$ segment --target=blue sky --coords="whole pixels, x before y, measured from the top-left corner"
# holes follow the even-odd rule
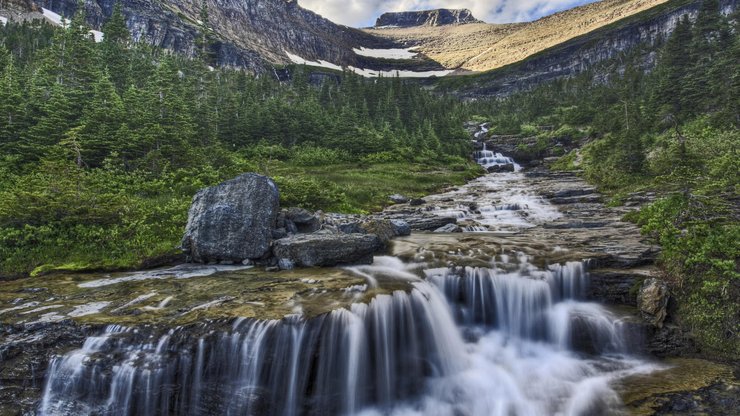
[[[384,12],[391,11],[422,10],[440,8],[469,8],[478,19],[493,23],[501,23],[530,21],[550,14],[595,1],[593,0],[299,0],[300,6],[310,9],[335,22],[356,27],[372,26],[378,16]]]

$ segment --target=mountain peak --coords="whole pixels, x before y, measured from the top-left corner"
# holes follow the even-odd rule
[[[471,11],[467,9],[433,9],[435,10],[396,12],[391,12],[385,13],[377,19],[375,27],[404,27],[427,26],[438,26],[473,23],[481,23],[473,15]]]

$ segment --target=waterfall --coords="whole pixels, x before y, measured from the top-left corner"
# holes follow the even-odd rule
[[[370,301],[309,319],[294,314],[279,320],[240,319],[214,330],[204,325],[174,328],[165,333],[110,325],[101,335],[88,338],[81,349],[53,359],[39,413],[43,415],[288,415],[430,415],[528,415],[604,413],[618,403],[607,382],[612,373],[630,371],[635,363],[614,353],[625,353],[619,320],[599,305],[580,301],[588,282],[585,263],[571,262],[540,269],[531,264],[527,256],[521,255],[512,260],[506,255],[493,268],[456,268],[425,270],[426,279],[404,280],[410,289],[376,296]],[[392,262],[388,260],[377,266],[364,266],[361,272],[370,276],[386,273]]]
[[[246,415],[351,414],[366,406],[390,407],[393,403],[419,394],[426,378],[447,376],[465,368],[464,344],[440,294],[426,283],[417,283],[411,291],[377,296],[368,305],[358,304],[307,321],[295,315],[279,321],[237,320],[230,331],[206,335],[191,344],[189,328],[180,328],[162,336],[142,338],[137,332],[118,326],[109,326],[101,336],[89,338],[81,349],[53,360],[40,413],[46,415],[108,414],[113,415],[205,414]]]
[[[518,171],[521,170],[521,166],[516,163],[512,158],[505,156],[500,153],[495,153],[491,151],[487,150],[487,146],[485,142],[483,144],[483,150],[475,152],[474,157],[477,163],[485,168],[489,168],[495,166],[503,166],[510,165],[514,167],[514,170]]]

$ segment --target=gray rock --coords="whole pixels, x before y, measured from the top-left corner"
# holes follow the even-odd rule
[[[409,202],[409,198],[405,196],[398,194],[394,194],[389,197],[389,199],[393,202],[397,204],[402,204],[407,203]]]
[[[377,236],[386,245],[390,240],[398,235],[396,227],[390,220],[380,219],[372,219],[361,224],[361,227],[366,234],[372,234]]]
[[[451,217],[442,217],[434,215],[425,215],[423,216],[415,216],[407,217],[406,220],[412,230],[425,231],[432,231],[449,224],[457,224],[457,218]]]
[[[504,165],[497,165],[491,166],[487,168],[488,173],[497,173],[510,172],[514,172],[516,167],[512,164],[506,164]]]
[[[381,240],[376,235],[364,234],[302,234],[275,241],[273,247],[273,253],[277,258],[291,261],[297,267],[333,266],[344,264],[370,264],[373,260],[373,254],[383,247]]]
[[[396,236],[407,236],[411,234],[411,229],[410,225],[406,221],[398,219],[389,220],[395,229]]]
[[[436,233],[461,233],[463,230],[456,224],[448,224],[446,225],[441,227],[433,231]]]
[[[300,232],[299,231],[296,225],[293,221],[286,219],[285,222],[285,228],[289,235],[297,234]]]
[[[272,235],[275,240],[287,237],[288,233],[286,229],[284,228],[278,228],[274,230],[273,229]]]
[[[278,267],[282,270],[292,270],[296,267],[295,266],[294,262],[292,260],[283,258],[278,261]]]
[[[194,262],[235,261],[240,262],[246,259],[259,259],[269,254],[272,235],[279,206],[279,190],[271,179],[250,172],[216,186],[201,190],[195,196],[189,211],[189,217],[185,234],[182,241],[182,249]]]
[[[653,278],[645,280],[638,294],[638,298],[637,303],[642,317],[648,322],[656,327],[661,328],[667,316],[667,308],[670,296],[668,286],[664,281]]]
[[[305,209],[292,207],[285,212],[286,219],[294,223],[299,233],[311,233],[321,229],[321,222],[318,216]]]
[[[420,206],[425,204],[427,202],[423,199],[412,199],[409,203],[409,205],[414,206]]]
[[[367,232],[361,228],[361,223],[357,222],[352,222],[350,223],[346,223],[338,225],[338,230],[343,233],[348,234],[363,234]]]

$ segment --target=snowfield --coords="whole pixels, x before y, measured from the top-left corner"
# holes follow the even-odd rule
[[[358,68],[350,66],[344,68],[339,65],[329,62],[321,60],[317,61],[312,61],[286,51],[284,51],[291,61],[296,64],[326,68],[340,71],[347,70],[368,78],[375,77],[386,77],[419,78],[440,77],[448,75],[454,71],[452,70],[428,71],[393,70],[385,71],[381,71],[368,69]]]
[[[389,59],[398,60],[411,59],[417,56],[419,52],[415,52],[411,51],[415,48],[399,49],[371,49],[362,47],[358,49],[353,47],[353,51],[358,55],[367,57]]]

